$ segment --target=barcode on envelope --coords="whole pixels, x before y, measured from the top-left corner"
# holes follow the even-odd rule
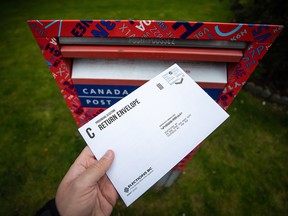
[[[161,90],[165,88],[160,84],[162,83],[158,83],[156,86]]]

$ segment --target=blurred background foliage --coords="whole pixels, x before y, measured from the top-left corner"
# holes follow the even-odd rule
[[[238,0],[234,0],[231,5],[231,9],[234,14],[234,21],[241,23],[251,23],[272,24],[283,25],[285,26],[282,32],[276,40],[265,57],[263,59],[261,63],[251,77],[251,81],[252,81],[259,85],[270,88],[272,91],[276,91],[283,95],[288,95],[288,49],[288,0],[243,0],[245,1]]]

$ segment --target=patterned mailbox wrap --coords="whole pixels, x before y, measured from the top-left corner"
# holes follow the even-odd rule
[[[252,24],[226,23],[198,22],[168,21],[144,20],[29,20],[28,24],[38,44],[54,78],[55,79],[66,102],[75,120],[79,126],[84,124],[97,115],[102,112],[105,108],[82,107],[81,103],[71,77],[71,59],[63,57],[59,40],[60,37],[79,37],[136,38],[142,38],[161,39],[158,43],[170,43],[173,39],[192,40],[240,41],[247,42],[247,46],[243,51],[243,55],[239,62],[230,69],[230,73],[228,77],[227,84],[218,98],[217,102],[223,109],[227,109],[240,90],[265,54],[271,45],[282,30],[284,26],[274,25]],[[174,170],[182,170],[193,154],[194,150],[175,167]]]

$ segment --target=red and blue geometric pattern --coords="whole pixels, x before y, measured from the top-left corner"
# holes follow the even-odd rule
[[[169,44],[174,40],[201,41],[233,41],[246,42],[247,46],[242,51],[242,56],[238,62],[228,65],[228,78],[227,83],[216,101],[223,109],[227,109],[239,92],[249,77],[274,41],[283,29],[283,26],[277,25],[250,24],[230,23],[196,22],[170,21],[143,20],[29,20],[28,24],[38,44],[54,78],[55,79],[64,98],[78,126],[81,126],[106,109],[104,108],[83,107],[71,78],[71,59],[63,56],[58,38],[64,37],[75,38],[122,38],[139,39],[156,39],[155,43]],[[193,152],[174,168],[181,170],[192,156]]]

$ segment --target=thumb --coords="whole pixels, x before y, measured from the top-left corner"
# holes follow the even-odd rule
[[[102,157],[101,159],[97,161],[93,164],[84,172],[82,174],[80,178],[83,178],[79,181],[83,181],[83,184],[87,186],[94,185],[103,177],[110,167],[113,161],[114,157],[114,153],[112,150],[108,150]]]

